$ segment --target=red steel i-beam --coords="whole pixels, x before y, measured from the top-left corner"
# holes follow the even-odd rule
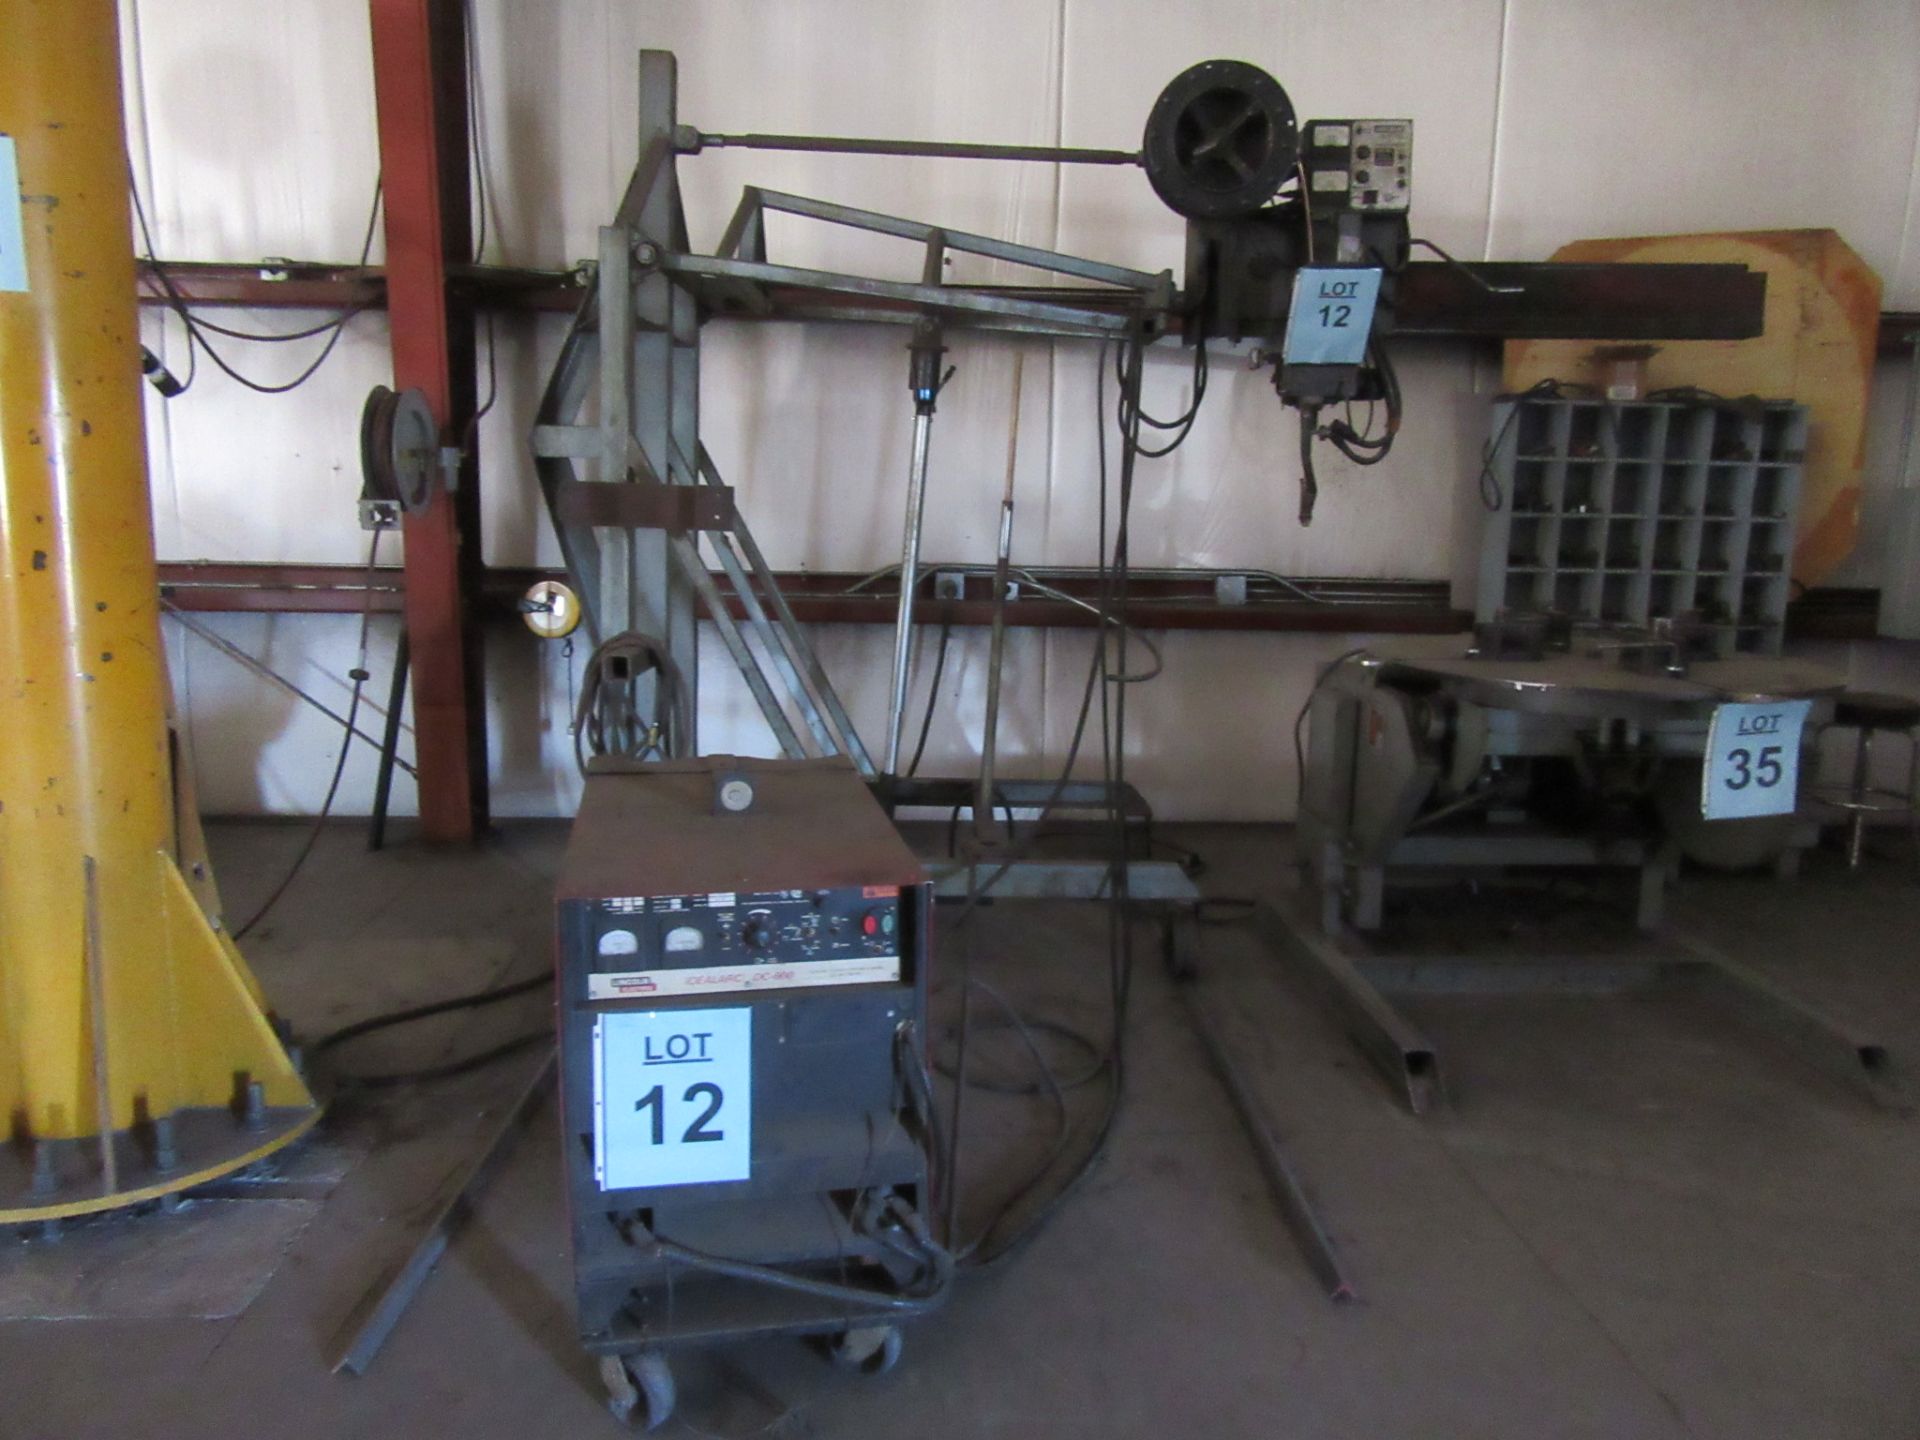
[[[473,310],[470,301],[448,289],[448,267],[472,261],[464,23],[460,0],[369,0],[387,248],[387,292],[395,389],[421,389],[440,425],[443,444],[463,445],[476,405]],[[430,507],[405,519],[405,621],[410,641],[421,831],[427,841],[470,842],[486,825],[487,775],[480,642],[471,612],[480,574],[478,488],[474,460],[468,458],[453,494],[437,493]]]

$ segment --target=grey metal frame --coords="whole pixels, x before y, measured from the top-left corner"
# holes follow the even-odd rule
[[[1909,1093],[1883,1045],[1853,1032],[1745,965],[1697,939],[1673,931],[1620,954],[1530,956],[1523,961],[1482,956],[1395,953],[1372,944],[1352,930],[1323,931],[1309,891],[1290,904],[1261,906],[1256,921],[1271,952],[1329,1002],[1349,1035],[1415,1116],[1430,1113],[1447,1098],[1438,1052],[1429,1039],[1390,1002],[1389,994],[1609,994],[1676,979],[1698,986],[1725,1002],[1732,1011],[1792,1049],[1801,1059],[1884,1108],[1908,1109]]]
[[[745,624],[735,618],[694,533],[581,523],[563,516],[557,498],[569,480],[724,486],[698,434],[700,301],[661,264],[663,257],[690,248],[673,161],[676,83],[673,56],[650,50],[640,56],[640,159],[613,224],[601,228],[597,268],[550,377],[531,439],[535,462],[568,568],[581,582],[585,626],[595,642],[632,629],[660,638],[679,672],[691,713],[697,717],[698,674],[696,604],[704,607],[786,756],[846,754],[867,776],[874,773],[870,757],[744,521],[736,515],[730,529],[705,532],[731,595],[744,610]],[[598,398],[597,424],[583,421],[590,398]],[[680,738],[687,752],[698,750],[696,732]]]
[[[692,253],[675,164],[690,132],[678,125],[674,56],[651,50],[640,53],[639,159],[612,224],[601,228],[596,270],[552,372],[531,437],[531,448],[567,566],[580,581],[586,633],[596,641],[633,629],[659,638],[678,670],[691,714],[698,715],[696,608],[703,606],[786,756],[847,754],[869,779],[877,768],[742,519],[723,531],[676,533],[639,527],[586,524],[563,516],[557,499],[569,481],[723,484],[699,436],[700,328],[709,315],[768,312],[767,286],[792,286],[830,297],[816,318],[903,321],[949,319],[973,328],[1095,338],[1119,335],[1145,315],[1163,315],[1175,295],[1170,270],[1153,274],[777,191],[747,188],[714,256]],[[912,283],[770,263],[766,251],[767,210],[917,241],[927,248],[922,282]],[[948,251],[981,255],[1116,289],[1129,302],[1111,313],[940,283],[942,260]],[[679,742],[688,754],[699,750],[693,727]],[[701,544],[703,534],[719,565],[710,571]],[[731,614],[730,597],[744,611],[744,622]]]

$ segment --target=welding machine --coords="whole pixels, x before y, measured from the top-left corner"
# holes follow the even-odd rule
[[[924,1041],[933,892],[923,870],[848,761],[704,759],[654,763],[594,760],[558,884],[557,985],[564,1146],[581,1342],[599,1356],[612,1410],[623,1420],[657,1427],[674,1405],[670,1348],[771,1333],[820,1335],[836,1362],[871,1373],[891,1367],[900,1350],[898,1321],[939,1303],[951,1275],[951,1260],[929,1231],[933,1101]]]

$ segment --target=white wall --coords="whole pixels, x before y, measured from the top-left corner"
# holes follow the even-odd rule
[[[489,260],[551,267],[588,256],[634,161],[635,52],[647,45],[679,53],[681,118],[711,130],[768,130],[1108,146],[1133,145],[1159,86],[1191,61],[1227,54],[1265,65],[1310,114],[1408,114],[1418,122],[1415,229],[1463,255],[1536,260],[1576,237],[1832,224],[1883,274],[1888,308],[1920,308],[1920,0],[1447,0],[1387,7],[1334,0],[983,0],[929,7],[875,0],[475,1]],[[358,252],[377,167],[365,7],[354,0],[123,0],[135,166],[164,257],[349,259]],[[1471,474],[1494,368],[1444,346],[1405,345],[1408,418],[1391,461],[1364,471],[1327,457],[1316,524],[1296,526],[1292,427],[1262,377],[1222,365],[1190,443],[1169,460],[1143,464],[1136,496],[1136,564],[1252,565],[1291,573],[1453,578],[1470,573],[1477,524]],[[774,565],[872,569],[895,560],[909,427],[903,332],[890,328],[717,326],[706,331],[703,430]],[[362,562],[354,510],[358,405],[389,374],[383,316],[355,318],[329,365],[292,397],[258,397],[203,365],[187,397],[149,404],[156,519],[163,558]],[[1153,269],[1180,266],[1182,227],[1134,171],[722,151],[681,162],[694,243],[711,245],[746,182],[763,184]],[[926,552],[934,561],[990,559],[1016,345],[1026,344],[1015,562],[1084,564],[1093,558],[1095,347],[958,335],[951,342],[959,371],[937,418]],[[1292,809],[1290,723],[1314,668],[1351,637],[1168,635],[1166,675],[1132,695],[1131,765],[1164,815],[1272,819]],[[312,809],[330,776],[339,731],[196,641],[175,636],[176,680],[192,730],[204,803],[216,812]],[[488,678],[497,813],[565,813],[575,793],[567,737],[568,659],[505,632],[490,640]],[[555,320],[501,319],[495,329],[501,397],[483,427],[484,552],[492,564],[556,563],[523,442],[561,328]],[[1066,745],[1088,652],[1086,635],[1015,632],[1002,741],[1010,773],[1049,773]],[[358,624],[341,617],[207,618],[339,706]],[[929,753],[933,772],[970,773],[979,741],[985,633],[959,632]],[[912,278],[914,246],[776,218],[775,257]],[[816,638],[864,733],[877,742],[885,699],[888,635],[844,626]],[[704,746],[767,753],[772,742],[716,645],[703,668]],[[1878,388],[1869,487],[1890,482],[1902,374],[1891,369]],[[259,379],[288,378],[313,353],[310,343],[226,348]],[[1149,362],[1151,406],[1184,405],[1187,359],[1170,352]],[[349,765],[339,809],[365,808],[366,755]],[[148,315],[149,342],[183,368],[179,331]],[[955,278],[1013,280],[1009,266],[962,258]],[[381,700],[394,620],[378,620],[373,650]],[[1871,584],[1889,558],[1863,550],[1847,578]],[[226,314],[226,320],[285,330],[314,317]],[[1906,658],[1891,650],[1861,662],[1899,672]]]

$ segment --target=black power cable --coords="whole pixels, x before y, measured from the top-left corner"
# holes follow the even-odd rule
[[[928,690],[926,703],[916,745],[906,772],[908,779],[917,774],[927,744],[941,684],[953,627],[952,620],[943,620],[937,646],[936,658]]]
[[[182,291],[157,256],[142,197],[129,172],[129,190],[146,253],[145,262],[165,296],[169,307],[181,321],[188,335],[189,371],[174,393],[183,393],[190,388],[197,373],[197,352],[202,349],[218,368],[247,389],[270,395],[288,393],[306,383],[331,356],[349,320],[375,303],[370,299],[349,307],[322,323],[295,332],[265,332],[243,331],[194,316]],[[214,333],[246,342],[277,343],[328,335],[327,341],[313,360],[293,380],[275,385],[258,381],[241,373],[221,354],[208,337]],[[364,268],[370,256],[383,197],[383,182],[377,178],[358,262]]]
[[[1058,1133],[1044,1161],[1004,1198],[972,1241],[955,1247],[974,1268],[993,1265],[1028,1245],[1092,1173],[1106,1152],[1122,1108],[1125,1089],[1124,1047],[1134,964],[1128,884],[1129,835],[1125,801],[1125,702],[1129,533],[1135,462],[1175,449],[1190,431],[1193,410],[1167,426],[1184,426],[1172,444],[1156,450],[1140,445],[1141,337],[1126,342],[1120,376],[1122,395],[1114,417],[1122,439],[1117,518],[1112,538],[1112,563],[1108,563],[1108,462],[1106,442],[1105,354],[1100,355],[1096,393],[1099,485],[1100,624],[1067,761],[1045,809],[1060,798],[1077,758],[1097,684],[1101,696],[1102,773],[1106,781],[1113,870],[1107,905],[1110,1027],[1104,1043],[1095,1042],[1066,1027],[1052,1027],[1097,1057],[1085,1073],[1063,1083],[1041,1057],[1032,1030],[996,992],[992,995],[1018,1024],[1039,1078],[1035,1090],[1064,1107],[1064,1090],[1104,1077],[1106,1098],[1092,1137],[1066,1176],[1036,1205],[1030,1200],[1070,1147],[1068,1135]],[[972,884],[961,924],[1013,861],[1032,847],[1036,830],[985,884]],[[957,1089],[971,1083],[964,1070],[965,1028],[961,1030],[954,1067]],[[1111,630],[1119,654],[1108,664],[1107,636]],[[949,1137],[949,1158],[957,1154],[958,1134]],[[1012,1217],[1026,1206],[1016,1225]]]
[[[367,667],[367,654],[377,556],[383,527],[376,526],[370,539],[359,631],[357,663],[349,673],[352,684],[349,703],[344,720],[340,750],[320,808],[300,850],[279,883],[246,921],[232,933],[236,942],[251,932],[277,904],[298,877],[311,855],[329,819],[343,776],[348,756],[357,733],[355,724],[365,682],[371,677]]]
[[[642,632],[627,631],[604,640],[588,658],[577,700],[573,726],[576,761],[582,774],[587,773],[589,756],[614,755],[637,759],[680,754],[695,730],[685,683],[666,643]],[[637,687],[648,674],[656,676],[654,713],[650,722],[642,723]]]
[[[457,1011],[485,1007],[552,986],[552,974],[544,972],[528,979],[383,1014],[345,1026],[319,1038],[309,1047],[315,1056],[325,1054],[367,1034]],[[516,1037],[478,1053],[439,1065],[415,1070],[372,1074],[333,1073],[331,1079],[341,1089],[381,1089],[448,1078],[471,1072],[540,1044],[553,1044],[554,1030],[549,1026]]]

